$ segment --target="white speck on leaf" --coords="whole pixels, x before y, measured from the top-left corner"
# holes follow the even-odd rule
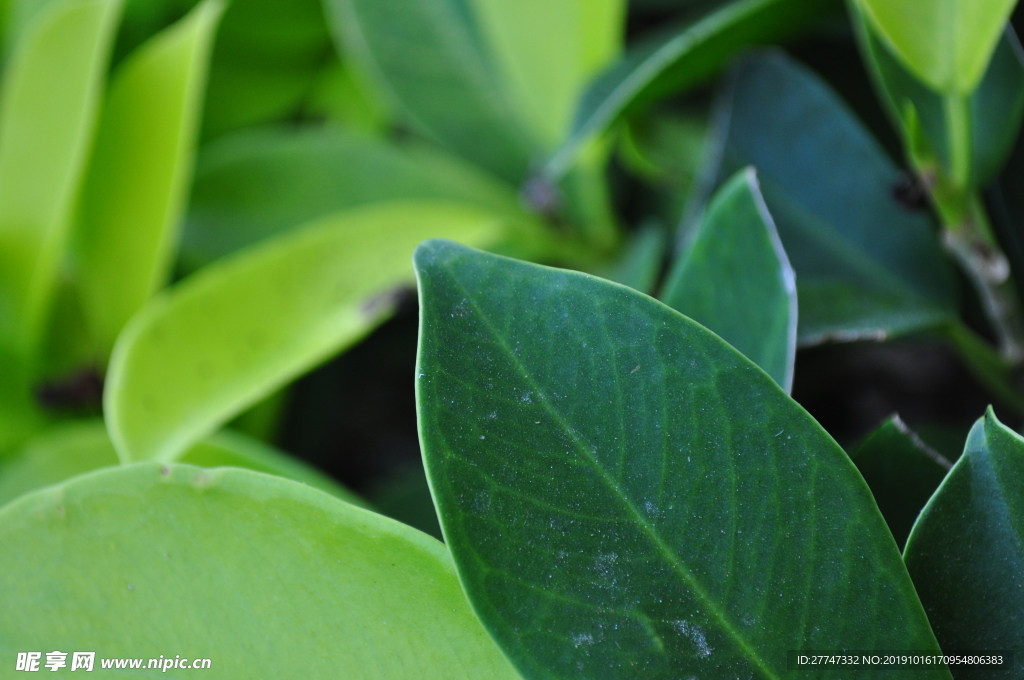
[[[677,620],[670,623],[676,630],[690,639],[700,656],[705,657],[709,656],[713,650],[708,644],[703,631],[700,627],[685,620]]]
[[[589,633],[576,633],[569,635],[576,649],[582,646],[589,646],[595,643],[593,635]]]

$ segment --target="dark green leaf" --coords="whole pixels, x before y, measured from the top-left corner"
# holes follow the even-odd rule
[[[312,0],[233,0],[225,13],[212,58],[209,91],[203,123],[203,138],[211,138],[237,128],[281,119],[296,113],[311,89],[332,52],[330,38],[320,2]]]
[[[332,212],[375,202],[408,199],[450,199],[489,209],[521,221],[530,221],[512,188],[451,156],[420,146],[398,146],[336,130],[307,128],[299,131],[265,128],[230,135],[205,148],[199,160],[190,208],[183,236],[182,256],[187,268],[192,269],[268,237]]]
[[[671,270],[660,298],[668,305],[713,331],[765,371],[788,393],[792,386],[797,334],[797,297],[795,277],[759,189],[754,171],[748,168],[734,176],[714,197],[690,245]]]
[[[856,448],[851,457],[871,489],[873,495],[898,545],[902,548],[917,517],[951,467],[951,463],[924,442],[904,424],[897,414],[884,423]]]
[[[998,421],[991,409],[970,431],[964,453],[923,511],[909,537],[905,553],[906,564],[942,648],[948,653],[958,650],[1013,650],[1020,655],[1024,614],[1024,439]],[[954,670],[957,680],[973,678],[1020,678],[1019,656],[1014,667],[997,670],[960,665]]]
[[[604,131],[624,114],[652,101],[677,93],[711,76],[746,46],[773,43],[802,30],[838,7],[838,3],[827,0],[740,0],[725,5],[697,21],[665,35],[652,38],[634,48],[597,78],[586,91],[579,105],[569,138],[548,165],[548,173],[558,176],[566,171],[587,139]]]
[[[651,295],[661,272],[667,244],[665,229],[659,224],[651,223],[646,225],[628,241],[617,259],[601,274],[605,278]]]
[[[134,677],[283,678],[344,678],[354,680],[512,680],[517,675],[470,611],[443,545],[420,532],[292,481],[236,469],[206,470],[190,466],[147,463],[98,471],[19,499],[0,510],[0,555],[17,555],[0,570],[0,637],[8,670],[17,650],[96,651],[95,671],[102,678],[101,658],[210,658],[210,670],[163,672],[141,670]]]
[[[448,242],[430,241],[415,254],[421,297],[421,330],[417,381],[420,433],[429,478],[447,543],[473,608],[512,661],[528,678],[787,678],[786,650],[889,647],[928,650],[938,649],[894,543],[861,478],[842,449],[764,373],[712,333],[645,295],[585,274],[556,270],[485,254]],[[906,678],[906,669],[879,669],[875,677]],[[928,667],[918,677],[949,678],[945,668]]]
[[[943,254],[927,212],[904,206],[895,197],[903,175],[881,148],[835,94],[811,72],[779,53],[764,53],[741,63],[724,92],[719,108],[720,124],[725,131],[724,154],[720,178],[747,164],[757,167],[761,188],[797,276],[800,310],[799,340],[802,344],[889,336],[944,324],[956,316],[954,275]]]
[[[468,3],[463,0],[331,0],[325,4],[337,38],[376,80],[379,87],[393,99],[408,122],[423,133],[518,186],[528,175],[534,160],[543,151],[524,123],[496,56],[487,46],[482,30]]]
[[[1019,133],[1024,112],[1024,63],[1019,42],[1012,28],[1008,24],[979,86],[970,97],[971,153],[971,181],[977,186],[984,186],[992,180],[1004,164]],[[948,124],[943,96],[925,85],[908,72],[851,3],[854,24],[867,62],[889,112],[895,123],[903,130],[906,125],[906,103],[912,104],[920,126],[932,148],[950,171]]]

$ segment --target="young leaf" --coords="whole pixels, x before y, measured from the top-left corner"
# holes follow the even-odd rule
[[[19,556],[0,572],[0,637],[7,649],[94,650],[100,658],[156,658],[169,653],[211,659],[212,677],[344,677],[359,680],[393,680],[397,678],[513,680],[517,676],[469,609],[444,548],[434,538],[291,481],[247,471],[147,463],[99,471],[24,497],[0,510],[0,552]]]
[[[391,315],[397,300],[395,290],[411,281],[410,257],[418,241],[440,234],[478,244],[495,240],[501,221],[488,213],[457,204],[429,202],[383,203],[329,216],[305,228],[260,245],[197,272],[177,286],[156,297],[130,322],[114,347],[104,398],[104,411],[111,437],[123,460],[168,460],[256,401],[360,338]]]
[[[1024,62],[1019,41],[1011,26],[1007,25],[980,84],[970,97],[970,181],[975,186],[986,186],[1002,168],[1019,133],[1024,112]],[[908,103],[912,104],[916,121],[934,151],[951,172],[948,112],[942,95],[930,89],[909,73],[855,6],[851,4],[852,18],[866,61],[891,117],[904,135],[909,135]]]
[[[592,83],[584,94],[577,109],[569,138],[549,162],[546,170],[553,176],[560,176],[568,169],[587,140],[607,129],[623,115],[653,100],[676,93],[710,76],[727,62],[744,46],[776,42],[801,30],[835,9],[836,2],[816,0],[740,0],[727,4],[697,21],[671,33],[640,44],[611,66]]]
[[[118,456],[102,422],[89,420],[60,423],[34,437],[17,455],[0,467],[0,506],[36,489],[60,483],[78,475],[119,464]],[[175,461],[206,468],[231,467],[247,469],[293,480],[325,492],[360,507],[369,507],[366,501],[316,470],[257,440],[231,431],[221,431],[198,443],[178,456]]]
[[[718,176],[725,177],[744,165],[756,166],[763,195],[797,276],[800,310],[799,339],[802,344],[865,338],[879,338],[944,325],[957,315],[954,276],[939,244],[927,213],[902,205],[895,197],[903,175],[881,148],[834,93],[814,75],[779,52],[764,53],[741,63],[721,97],[718,126],[724,131],[724,156]]]
[[[917,517],[951,467],[951,463],[919,438],[898,416],[894,415],[866,438],[851,454],[851,458],[863,476],[898,545],[902,549]]]
[[[963,454],[918,518],[906,544],[905,561],[940,644],[944,650],[1020,650],[1020,632],[1024,623],[1024,532],[1020,523],[1024,515],[1024,491],[1020,485],[1024,475],[1024,440],[997,420],[991,409],[972,429]],[[956,669],[956,678],[1015,677],[1011,672],[996,674],[990,669],[961,666]]]
[[[331,0],[325,4],[337,40],[373,75],[382,92],[387,93],[412,125],[457,153],[517,185],[523,182],[540,147],[524,122],[495,55],[482,33],[476,16],[465,0]]]
[[[972,92],[982,77],[1005,25],[1016,4],[1016,0],[855,0],[875,27],[899,56],[910,71],[934,89],[944,93],[965,95]]]
[[[167,279],[177,238],[176,233],[191,177],[194,144],[204,89],[210,48],[223,5],[222,0],[206,0],[186,17],[145,44],[123,63],[113,80],[103,108],[96,143],[80,204],[77,250],[82,295],[101,359],[105,359],[123,325]]]
[[[187,268],[196,268],[244,247],[332,212],[381,201],[432,199],[459,201],[493,211],[518,221],[529,221],[513,188],[448,154],[419,145],[399,146],[333,129],[313,128],[294,130],[262,128],[229,135],[207,146],[200,156],[182,246],[182,257]]]
[[[414,255],[421,294],[421,331],[416,385],[421,440],[428,474],[446,540],[474,611],[525,677],[591,678],[787,677],[785,650],[887,648],[939,650],[896,548],[862,480],[843,450],[765,374],[712,333],[645,295],[585,274],[556,270],[485,254],[449,242],[430,241]],[[949,678],[945,668],[929,667],[920,677]],[[904,677],[902,669],[879,669],[877,677]]]
[[[714,332],[763,369],[787,392],[791,390],[796,351],[798,309],[795,277],[759,189],[754,170],[749,168],[734,176],[714,197],[692,242],[670,272],[661,296],[663,302]]]
[[[57,280],[71,219],[74,199],[90,149],[93,127],[121,2],[117,0],[59,0],[38,11],[19,38],[5,70],[0,98],[0,296],[0,352],[7,351],[29,363],[33,362]]]

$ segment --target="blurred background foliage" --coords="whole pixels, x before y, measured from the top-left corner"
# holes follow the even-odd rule
[[[1008,29],[977,90],[963,100],[974,122],[966,161],[941,94],[915,77],[854,6],[830,0],[252,0],[8,0],[3,4],[4,74],[0,100],[0,456],[0,504],[23,490],[101,465],[143,458],[243,465],[319,483],[432,533],[438,530],[419,457],[413,389],[417,317],[409,253],[417,241],[434,235],[460,238],[502,253],[590,272],[655,294],[691,241],[713,192],[738,169],[752,165],[797,277],[800,328],[792,394],[850,451],[895,413],[936,451],[955,460],[972,423],[991,401],[1006,423],[1019,426],[1024,409],[1019,370],[1019,319],[995,308],[1019,296],[1021,278],[984,276],[1002,263],[1024,272],[1024,147],[1017,141],[1024,104],[1024,67],[1017,37]],[[957,250],[957,224],[984,213],[987,232]],[[291,293],[280,300],[265,283],[276,276]]]

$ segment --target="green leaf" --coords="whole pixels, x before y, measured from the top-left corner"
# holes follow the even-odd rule
[[[1006,23],[1016,4],[1016,0],[855,0],[875,27],[912,73],[934,89],[944,93],[970,94],[982,77]]]
[[[119,461],[101,421],[70,421],[53,426],[31,440],[13,457],[0,468],[0,507],[25,494],[45,486],[59,483],[81,474],[105,467],[117,465]]]
[[[1006,161],[1020,130],[1024,111],[1024,67],[1020,43],[1012,28],[1008,24],[978,87],[970,96],[970,176],[973,186],[984,186],[994,178]],[[950,153],[949,124],[945,100],[940,94],[930,89],[908,72],[857,9],[856,5],[850,4],[853,21],[866,60],[891,117],[906,137],[912,124],[919,125],[930,145],[949,171],[953,171]],[[907,120],[907,103],[911,104],[917,119],[914,124]]]
[[[829,340],[878,339],[946,324],[956,316],[956,284],[927,213],[904,206],[895,197],[903,175],[835,93],[808,70],[775,51],[742,61],[721,96],[718,125],[724,132],[723,156],[718,174],[723,179],[746,164],[757,167],[761,189],[796,274],[800,306],[799,342],[807,345]]]
[[[242,470],[203,470],[189,466],[146,463],[96,472],[20,499],[0,511],[0,552],[20,557],[0,573],[0,634],[5,650],[93,650],[97,672],[103,658],[157,658],[163,655],[211,659],[210,676],[222,678],[285,677],[321,678],[342,676],[355,680],[516,678],[515,673],[470,612],[443,545],[424,534],[294,482]]]
[[[943,650],[1020,650],[1020,631],[1024,625],[1024,534],[1020,520],[1024,517],[1024,492],[1020,483],[1024,476],[1024,440],[997,420],[991,408],[972,428],[962,455],[925,508],[909,536],[904,559]],[[1012,678],[1016,672],[957,666],[956,678]]]
[[[627,243],[618,257],[605,271],[601,272],[602,277],[651,295],[661,273],[667,245],[666,232],[660,224],[650,223],[641,228]]]
[[[854,451],[851,456],[868,485],[898,545],[902,549],[917,517],[951,467],[951,463],[910,430],[898,415],[894,415],[868,436]]]
[[[20,452],[0,468],[0,506],[36,489],[64,482],[73,477],[102,468],[118,465],[120,461],[102,421],[83,420],[60,423],[39,434],[26,444]],[[259,441],[235,432],[225,430],[217,433],[180,454],[175,461],[206,468],[223,467],[243,468],[290,479],[320,490],[360,507],[370,507],[366,501],[313,468]]]
[[[494,51],[487,44],[472,7],[463,0],[331,0],[325,4],[337,40],[344,43],[347,52],[357,59],[412,126],[450,149],[518,186],[529,175],[533,161],[543,150],[524,120]]]
[[[671,270],[661,296],[663,302],[714,332],[764,370],[787,392],[791,390],[796,351],[798,309],[795,277],[757,183],[756,173],[749,167],[729,180],[713,199],[690,245]]]
[[[415,254],[421,297],[421,330],[417,382],[420,433],[428,475],[447,543],[473,609],[521,673],[530,678],[788,678],[785,650],[894,648],[939,650],[900,557],[863,481],[842,449],[765,374],[712,333],[645,295],[582,273],[555,270],[485,254],[449,242],[430,241]],[[949,678],[945,668],[930,667],[920,677]],[[876,677],[906,677],[903,669],[879,669]]]
[[[222,0],[207,0],[181,21],[162,32],[132,54],[119,68],[105,100],[93,155],[80,206],[77,239],[78,272],[87,313],[101,360],[105,359],[124,324],[167,279],[177,240],[177,230],[191,178],[193,153],[211,45],[223,5]]]
[[[625,0],[469,0],[467,4],[478,18],[485,43],[494,51],[499,71],[508,78],[510,96],[533,133],[548,148],[554,148],[563,141],[572,121],[574,107],[587,82],[617,56],[624,36]]]
[[[639,44],[597,78],[585,92],[577,109],[569,138],[548,163],[547,172],[558,177],[569,168],[588,139],[603,132],[624,115],[652,101],[678,93],[710,77],[735,56],[738,50],[750,45],[775,43],[802,30],[835,9],[836,3],[829,0],[740,0],[725,5],[691,24]]]
[[[185,463],[205,468],[234,467],[261,472],[296,481],[325,492],[356,506],[372,509],[366,501],[317,470],[254,438],[229,430],[221,430],[193,446],[178,457],[176,462]]]
[[[87,161],[112,40],[120,9],[120,0],[60,0],[38,11],[20,36],[4,72],[0,101],[0,298],[0,350],[32,363],[57,282],[72,217],[73,203]]]
[[[184,265],[192,270],[245,246],[335,211],[383,201],[426,199],[453,200],[484,208],[520,221],[529,221],[513,189],[454,157],[423,146],[399,146],[333,129],[313,128],[294,130],[263,128],[230,135],[206,147],[200,156],[182,246]]]
[[[151,301],[128,325],[115,346],[106,384],[104,410],[112,440],[124,460],[168,460],[256,401],[359,339],[390,316],[397,302],[396,289],[411,282],[410,257],[417,243],[432,236],[443,235],[473,243],[491,243],[499,234],[500,218],[465,205],[431,202],[388,203],[334,214],[297,231],[248,250],[199,271]]]
[[[318,0],[233,0],[224,15],[210,66],[209,92],[202,124],[204,138],[209,139],[238,128],[283,119],[298,112],[329,59],[333,48],[321,5]]]

